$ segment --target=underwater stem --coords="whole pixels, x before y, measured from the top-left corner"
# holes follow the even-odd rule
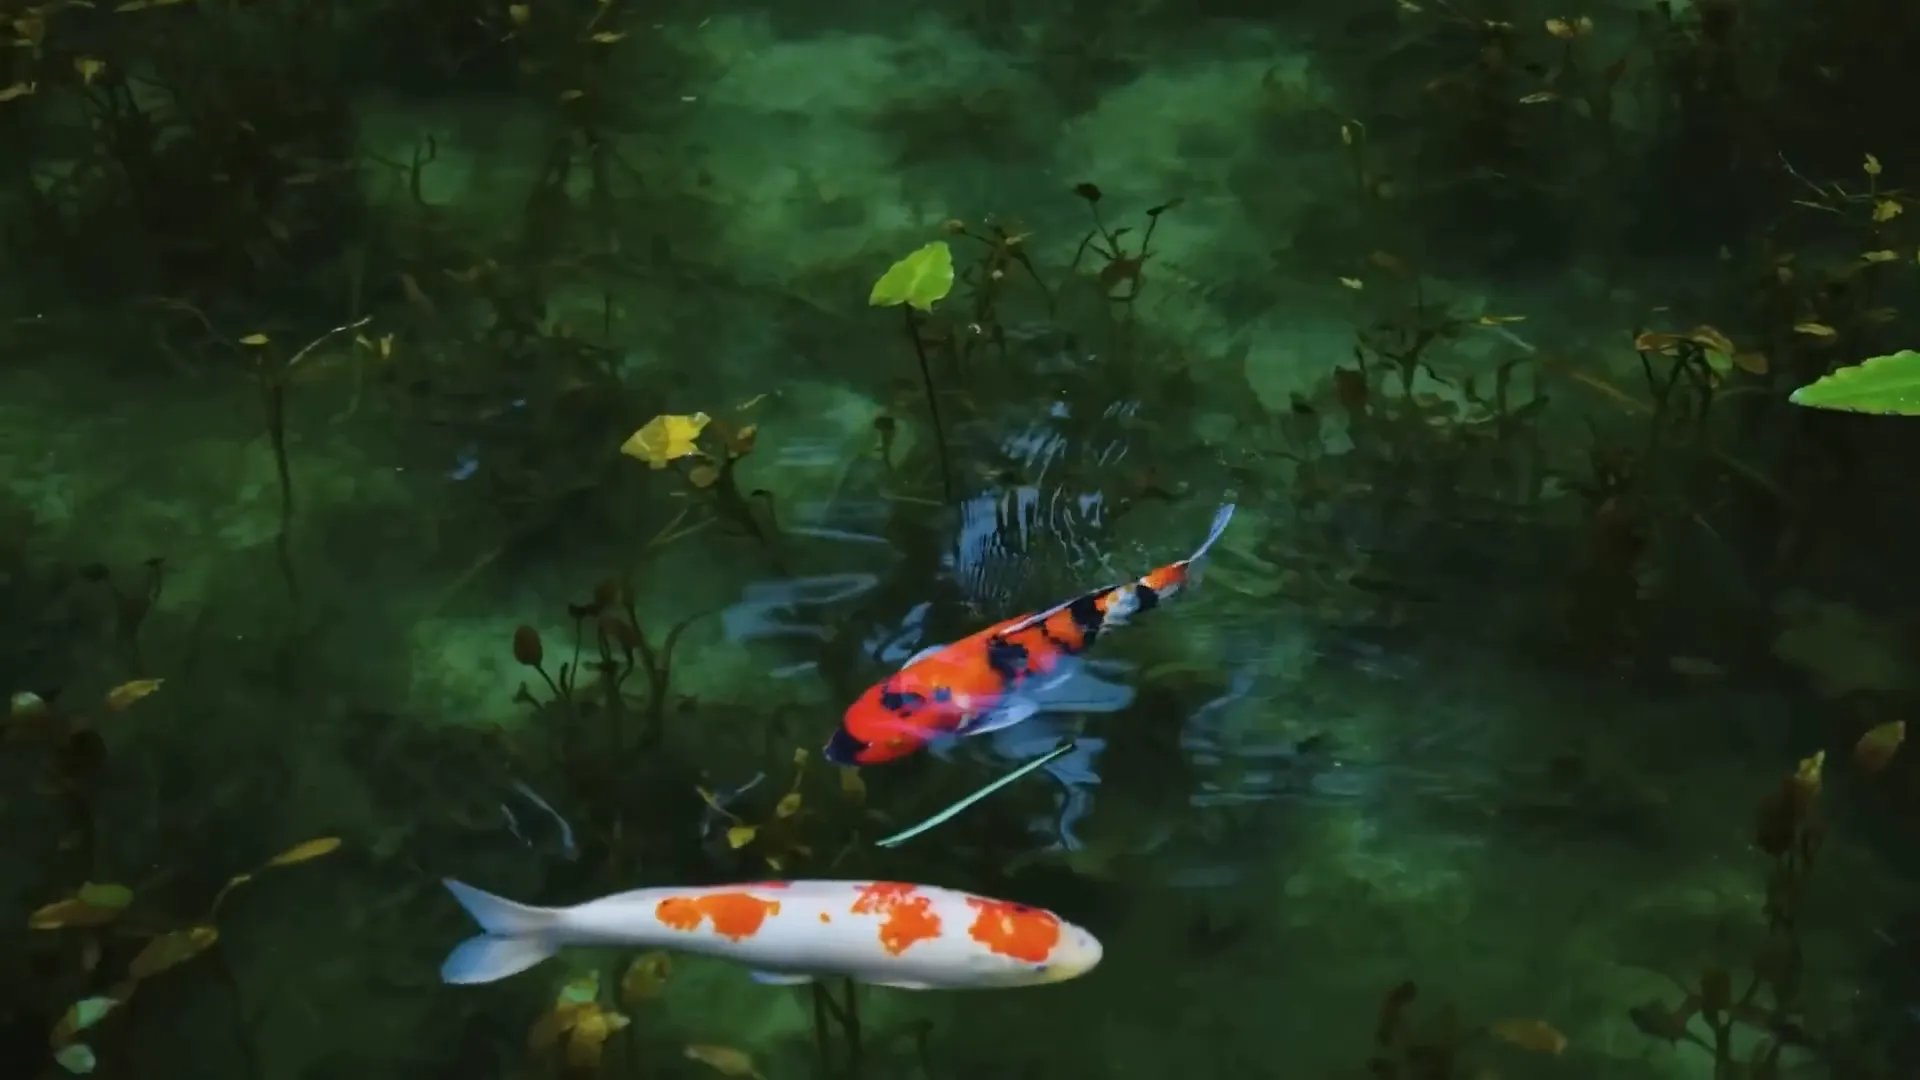
[[[937,402],[937,395],[930,371],[930,366],[918,324],[912,308],[904,306],[907,330],[914,349],[922,377],[941,467],[943,494],[946,503],[951,504],[954,500],[953,483],[945,434]]]

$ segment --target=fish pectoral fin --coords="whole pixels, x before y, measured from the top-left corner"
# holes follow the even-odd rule
[[[872,981],[870,985],[906,990],[922,991],[936,989],[931,984],[907,981]]]
[[[1004,703],[978,714],[956,728],[956,735],[970,737],[1004,729],[1021,723],[1037,714],[1040,710],[1038,704],[1029,700],[1015,700]]]
[[[795,986],[808,984],[814,981],[813,976],[802,973],[771,972],[755,970],[749,973],[753,981],[762,985],[781,986]]]
[[[913,654],[900,665],[902,669],[913,665],[947,648],[949,643],[942,642],[928,646]]]

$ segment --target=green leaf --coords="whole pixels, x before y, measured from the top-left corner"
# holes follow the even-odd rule
[[[126,908],[132,902],[132,893],[126,886],[117,884],[86,883],[77,891],[77,899],[90,906],[104,909],[117,910]]]
[[[893,264],[875,283],[869,297],[869,304],[880,308],[905,304],[923,312],[931,311],[933,305],[949,294],[956,279],[951,249],[945,241],[934,241],[911,253]]]
[[[1792,403],[1806,407],[1889,415],[1920,416],[1920,351],[1902,350],[1891,354],[1871,358],[1859,364],[1839,369],[1793,392],[1789,397]]]

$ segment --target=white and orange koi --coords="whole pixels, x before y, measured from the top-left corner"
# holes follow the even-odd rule
[[[441,966],[442,981],[455,984],[489,983],[531,968],[566,946],[607,946],[681,951],[736,961],[750,968],[757,982],[785,985],[836,975],[866,983],[908,989],[1006,988],[1062,982],[1085,974],[1100,962],[1104,950],[1094,935],[1046,910],[939,887],[890,882],[801,880],[687,888],[650,888],[621,893],[560,909],[526,906],[450,879],[445,884],[484,932],[457,945]]]

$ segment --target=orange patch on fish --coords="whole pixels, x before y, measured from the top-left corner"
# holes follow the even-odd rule
[[[969,897],[967,903],[979,913],[969,930],[970,937],[996,954],[1031,963],[1042,963],[1049,957],[1061,939],[1060,920],[1050,912],[1014,903]]]
[[[879,915],[881,919],[878,934],[880,942],[889,954],[898,956],[915,944],[940,937],[942,920],[931,909],[931,899],[909,884],[886,882],[878,882],[862,888],[850,911],[857,915]]]
[[[744,892],[727,892],[696,896],[669,897],[656,905],[656,918],[664,925],[675,930],[694,931],[704,921],[709,923],[716,934],[733,941],[739,941],[757,935],[767,918],[779,912],[781,903],[760,898]]]

